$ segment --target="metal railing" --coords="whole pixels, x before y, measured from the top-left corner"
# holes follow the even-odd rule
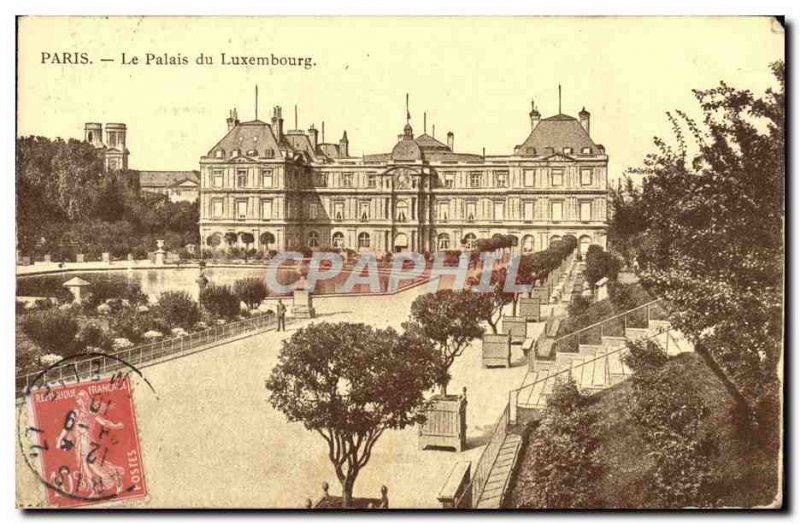
[[[247,332],[257,332],[276,325],[276,317],[272,315],[260,315],[243,320],[217,326],[183,336],[167,338],[156,342],[113,351],[106,355],[87,355],[85,359],[71,359],[67,362],[47,368],[45,374],[41,371],[17,376],[16,393],[19,398],[32,388],[43,387],[48,383],[61,383],[72,380],[78,380],[121,370],[128,364],[132,366],[139,366],[169,358],[175,358],[192,353],[204,346],[223,340],[232,338]]]
[[[661,299],[657,299],[574,332],[561,337],[554,342],[554,354],[557,358],[559,341],[568,339],[577,341],[576,351],[562,350],[568,353],[577,353],[578,344],[583,343],[581,337],[590,331],[599,329],[600,337],[607,336],[605,324],[610,323],[615,326],[622,322],[623,332],[619,335],[609,335],[613,336],[624,336],[626,331],[629,327],[643,329],[648,327],[650,320],[658,320],[652,317],[652,313],[656,308],[666,316],[666,312],[661,304]],[[530,394],[536,386],[548,380],[555,379],[562,375],[573,372],[574,370],[621,352],[627,349],[627,344],[623,344],[616,349],[584,361],[576,366],[572,361],[570,366],[530,383],[513,390],[509,391],[509,418],[512,424],[517,422],[517,408],[519,404],[519,397],[526,392]],[[665,352],[669,350],[670,329],[666,328],[644,339],[646,340],[667,333]],[[643,326],[630,324],[627,315],[634,315],[637,319],[643,315],[647,323]],[[606,371],[606,380],[610,381],[610,372],[607,366]],[[597,340],[598,346],[602,340]]]
[[[492,470],[505,440],[509,423],[509,406],[507,405],[494,425],[490,439],[483,451],[475,466],[468,486],[454,502],[454,508],[465,509],[476,507],[481,497]]]

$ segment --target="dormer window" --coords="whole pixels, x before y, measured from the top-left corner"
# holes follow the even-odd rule
[[[591,148],[589,147],[583,147],[581,153],[586,155],[591,154]]]
[[[267,158],[274,158],[275,154],[275,151],[272,149],[268,149],[266,150],[265,151],[265,155],[263,155]]]
[[[525,151],[526,153],[526,155],[535,156],[536,154],[536,149],[532,147],[527,147]]]
[[[572,154],[573,150],[571,147],[564,147],[563,149],[563,153],[566,154]]]
[[[240,156],[241,153],[239,149],[233,149],[230,154],[231,158],[234,158]]]
[[[224,158],[225,152],[223,149],[217,149],[215,153],[215,157],[218,158]]]
[[[253,157],[257,157],[258,155],[257,151],[254,148],[253,150],[249,150],[247,153],[247,156]]]

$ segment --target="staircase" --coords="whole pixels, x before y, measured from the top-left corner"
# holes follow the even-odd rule
[[[529,369],[520,387],[509,394],[510,423],[526,422],[536,418],[546,406],[548,398],[557,382],[571,375],[581,391],[591,393],[603,390],[619,383],[631,375],[631,371],[623,362],[627,342],[648,339],[657,343],[670,356],[694,350],[691,345],[679,332],[671,329],[668,321],[650,318],[655,309],[660,307],[657,300],[554,340],[555,358],[550,360],[529,359]],[[603,332],[617,332],[621,335],[607,335]],[[583,339],[594,339],[592,343],[582,343]],[[566,351],[575,347],[578,351]],[[633,327],[637,322],[642,327]]]
[[[503,443],[492,467],[490,470],[489,476],[474,508],[481,509],[500,509],[503,497],[507,489],[511,476],[522,442],[522,436],[510,433],[505,436]]]

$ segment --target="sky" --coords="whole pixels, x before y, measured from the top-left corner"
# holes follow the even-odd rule
[[[427,112],[427,131],[443,141],[448,130],[455,134],[455,151],[507,155],[530,133],[529,113],[533,99],[544,118],[558,113],[558,85],[562,85],[561,112],[575,116],[584,107],[591,112],[591,138],[606,147],[612,181],[627,168],[640,166],[645,155],[653,150],[652,137],[671,135],[665,112],[679,108],[697,117],[698,107],[691,90],[715,87],[721,81],[758,92],[775,85],[768,64],[784,58],[784,32],[771,18],[613,18],[482,18],[460,17],[420,18],[251,18],[26,18],[19,21],[18,88],[18,135],[83,138],[84,122],[126,122],[131,168],[143,170],[198,170],[199,160],[225,133],[228,110],[236,108],[241,121],[255,118],[255,85],[259,85],[259,118],[268,122],[273,106],[282,105],[286,129],[294,128],[294,108],[297,104],[299,128],[326,125],[326,141],[336,143],[346,129],[352,155],[390,151],[405,123],[407,92],[415,135],[423,132],[423,112]],[[309,57],[314,67],[221,65],[221,52],[228,56]],[[148,54],[180,61],[183,56],[188,65],[144,64]],[[90,63],[63,65],[62,53]],[[196,65],[198,54],[213,57],[213,65]],[[139,58],[139,64],[121,64],[121,54]]]

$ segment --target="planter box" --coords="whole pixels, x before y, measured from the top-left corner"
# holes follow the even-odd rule
[[[541,322],[541,301],[537,298],[520,298],[519,303],[519,316],[530,322]]]
[[[527,323],[525,318],[519,317],[503,317],[501,331],[504,335],[510,335],[512,343],[521,343],[525,340],[527,333]]]
[[[461,395],[434,396],[431,400],[431,404],[426,413],[426,421],[419,426],[419,446],[422,451],[429,446],[451,448],[459,452],[463,451],[466,446],[466,387]]]
[[[540,300],[540,304],[545,304],[549,303],[550,293],[549,286],[545,285],[546,286],[537,287],[533,288],[531,298]]]
[[[511,334],[484,334],[482,341],[482,364],[484,367],[497,366],[511,367],[510,361],[511,351]]]

